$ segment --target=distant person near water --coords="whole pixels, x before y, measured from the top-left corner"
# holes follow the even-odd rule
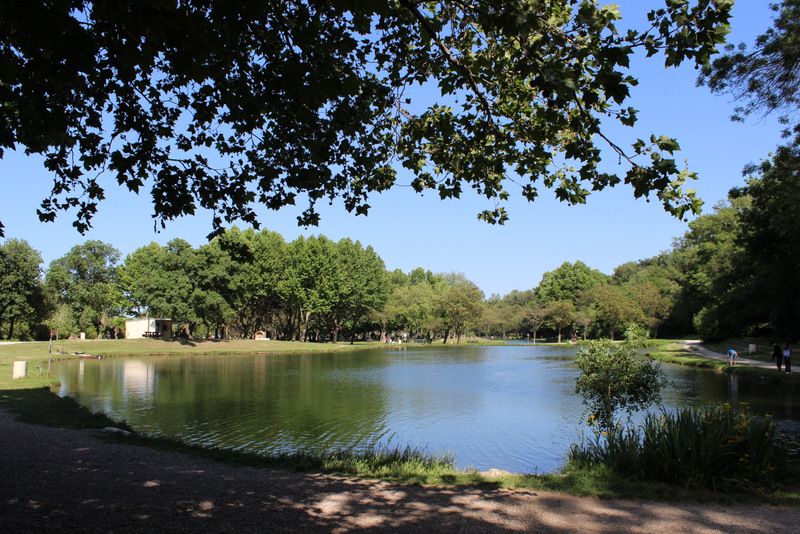
[[[772,342],[773,349],[772,360],[776,361],[778,374],[780,374],[782,369],[783,355],[780,345],[778,343]]]
[[[786,374],[792,374],[791,367],[791,347],[790,342],[786,341],[783,346],[783,353],[784,365]]]
[[[729,365],[735,365],[738,357],[738,353],[734,350],[733,349],[729,349],[727,353],[727,360]]]

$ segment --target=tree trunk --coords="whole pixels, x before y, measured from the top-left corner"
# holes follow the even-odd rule
[[[387,322],[382,320],[381,324],[380,341],[380,343],[385,343],[386,341],[386,328]]]
[[[310,320],[311,312],[301,312],[301,321],[300,342],[305,342],[307,338],[308,330],[308,325]]]

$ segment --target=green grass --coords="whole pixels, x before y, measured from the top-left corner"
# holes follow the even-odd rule
[[[659,346],[654,350],[648,350],[648,355],[654,359],[666,363],[670,363],[710,369],[723,369],[728,367],[725,361],[704,357],[684,348],[680,343],[669,342]]]

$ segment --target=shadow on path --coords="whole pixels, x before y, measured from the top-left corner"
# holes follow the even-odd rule
[[[181,454],[99,440],[89,431],[69,430],[19,423],[0,411],[0,532],[17,533],[56,529],[60,532],[330,532],[373,531],[400,532],[759,532],[795,532],[800,520],[800,510],[791,508],[724,506],[716,504],[669,504],[584,498],[551,493],[469,488],[433,488],[224,465]]]

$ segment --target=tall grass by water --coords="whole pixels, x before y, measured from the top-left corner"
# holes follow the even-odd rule
[[[276,460],[284,467],[289,467],[295,470],[306,472],[318,471],[322,472],[390,479],[409,480],[417,478],[424,480],[440,480],[455,473],[454,458],[450,453],[434,454],[424,450],[410,446],[402,447],[391,447],[377,445],[356,450],[318,451],[295,451],[275,455]]]
[[[684,408],[672,413],[648,414],[641,426],[625,428],[619,427],[608,433],[596,433],[579,444],[573,444],[568,454],[567,469],[591,469],[601,467],[611,469],[616,473],[646,481],[680,484],[688,488],[733,489],[773,488],[789,475],[786,469],[790,447],[798,445],[781,438],[777,431],[777,424],[768,416],[758,416],[750,412],[746,405],[732,406],[726,403],[718,406],[702,409]]]

